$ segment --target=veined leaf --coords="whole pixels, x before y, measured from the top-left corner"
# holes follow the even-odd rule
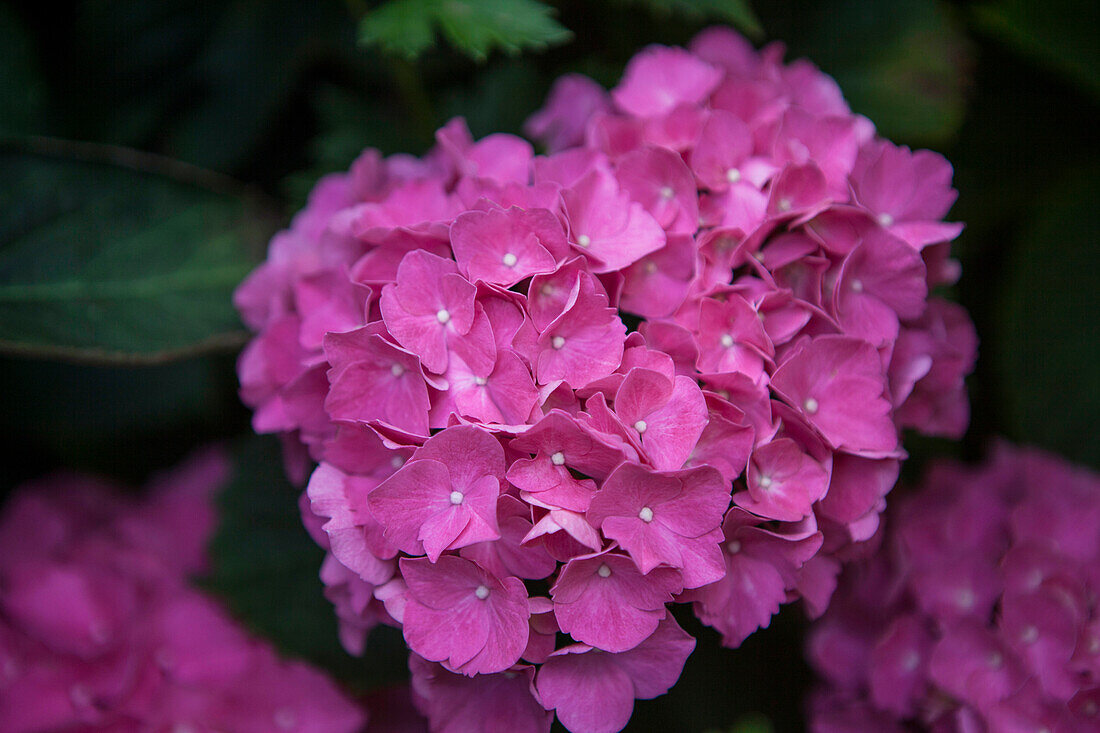
[[[162,361],[210,346],[240,343],[241,328],[231,302],[232,290],[256,263],[249,246],[263,240],[265,223],[249,211],[242,194],[220,177],[129,150],[53,141],[0,143],[0,351],[98,361]]]
[[[573,35],[552,17],[554,9],[536,0],[392,0],[367,13],[360,22],[360,41],[365,45],[378,45],[388,52],[413,59],[432,46],[436,29],[441,31],[452,46],[477,60],[484,60],[493,49],[499,49],[510,54],[516,54],[525,49],[542,49],[568,41]]]

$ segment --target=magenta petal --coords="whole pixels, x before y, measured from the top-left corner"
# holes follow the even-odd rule
[[[519,658],[526,646],[529,633],[527,595],[522,582],[512,577],[499,580],[468,560],[453,556],[442,556],[435,564],[426,559],[403,559],[400,564],[402,574],[408,584],[408,599],[403,618],[404,634],[411,648],[425,658],[446,663],[456,671],[469,675],[499,672],[511,667]]]
[[[581,646],[558,650],[542,665],[536,680],[539,697],[545,707],[556,711],[558,719],[572,733],[615,733],[625,727],[633,711],[634,701],[634,688],[629,674],[618,666],[604,653]]]
[[[778,368],[771,381],[772,388],[794,405],[833,447],[843,447],[852,451],[890,452],[897,447],[897,431],[890,418],[890,406],[883,396],[884,380],[880,358],[875,349],[865,342],[841,336],[825,336],[814,340]]]
[[[667,693],[679,678],[687,659],[695,648],[696,641],[678,625],[671,614],[666,614],[655,632],[639,646],[615,657],[617,664],[629,674],[634,686],[636,699],[651,699]]]
[[[549,733],[553,717],[534,697],[533,684],[534,669],[530,667],[521,667],[497,674],[468,677],[451,673],[441,666],[427,661],[413,654],[409,660],[416,705],[428,716],[432,731],[439,733],[466,733],[472,730],[479,730],[488,733]]]
[[[371,513],[385,529],[385,537],[401,550],[410,554],[421,554],[423,550],[419,537],[421,526],[436,513],[452,511],[450,475],[445,465],[435,460],[410,460],[400,470],[369,493],[367,501]]]
[[[483,280],[509,287],[534,274],[552,272],[556,267],[556,261],[551,251],[564,251],[566,246],[565,233],[557,219],[549,211],[536,209],[526,210],[513,208],[505,211],[495,210],[484,212],[472,211],[459,216],[451,227],[450,235],[457,262],[472,280]]]
[[[682,587],[678,572],[668,568],[658,568],[643,577],[629,558],[605,553],[585,558],[574,558],[567,563],[551,591],[554,602],[554,611],[561,630],[579,641],[609,652],[620,652],[635,647],[651,634],[665,615],[665,606]]]

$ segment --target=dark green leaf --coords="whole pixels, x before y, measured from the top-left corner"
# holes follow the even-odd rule
[[[649,6],[655,12],[668,14],[677,13],[694,20],[699,19],[717,19],[729,23],[754,39],[763,37],[764,30],[747,0],[632,0]]]
[[[1069,78],[1095,96],[1100,96],[1100,45],[1097,41],[1097,34],[1100,29],[1100,4],[1088,1],[1072,0],[992,0],[973,7],[976,24],[982,29]]]
[[[998,317],[994,331],[986,335],[1002,392],[1001,399],[1013,440],[1044,446],[1074,460],[1100,465],[1100,433],[1095,428],[1096,415],[1100,412],[1100,324],[1100,273],[1096,266],[1100,252],[1094,207],[1099,181],[1095,172],[1065,177],[1034,204],[1032,219],[1020,232],[1007,265],[1007,276],[998,307]]]
[[[266,224],[250,212],[239,192],[220,177],[122,149],[48,141],[0,144],[0,349],[24,354],[57,355],[89,360],[156,361],[212,346],[239,344],[241,329],[230,299],[233,289],[256,263],[250,252],[262,238]]]
[[[487,67],[478,75],[470,88],[454,91],[442,101],[443,117],[464,116],[475,139],[497,132],[520,134],[523,122],[542,104],[546,91],[546,85],[541,83],[534,67],[526,58],[508,60]]]
[[[222,521],[211,547],[213,571],[205,586],[226,600],[232,612],[254,631],[272,640],[281,650],[323,666],[354,687],[365,689],[405,678],[407,652],[399,631],[386,627],[377,629],[370,638],[366,659],[354,659],[339,646],[334,610],[324,596],[318,575],[324,553],[311,540],[302,525],[297,505],[298,493],[285,478],[278,443],[272,438],[250,438],[242,445],[234,478],[221,496]]]
[[[366,45],[378,45],[388,52],[410,58],[417,57],[432,45],[437,27],[453,47],[478,60],[483,60],[496,48],[513,55],[525,49],[539,50],[568,41],[573,35],[552,17],[554,9],[536,0],[391,0],[368,13],[360,21],[360,41]]]
[[[45,103],[45,89],[40,78],[33,47],[30,40],[11,9],[6,5],[0,7],[0,134],[24,134],[45,132],[41,127]]]
[[[806,56],[835,79],[854,110],[869,117],[883,135],[901,144],[941,146],[950,140],[962,123],[971,52],[969,42],[952,12],[935,0],[899,0],[889,3],[868,3],[863,0],[833,0],[806,4],[804,11],[798,14],[782,40],[790,43],[795,54]]]
[[[151,149],[209,169],[239,173],[246,164],[277,165],[281,148],[261,151],[266,155],[256,161],[265,137],[280,120],[280,115],[305,70],[320,55],[343,47],[354,51],[354,30],[341,3],[336,0],[221,0],[163,0],[141,4],[128,0],[86,0],[75,7],[73,37],[63,73],[55,80],[71,121],[69,136]]]

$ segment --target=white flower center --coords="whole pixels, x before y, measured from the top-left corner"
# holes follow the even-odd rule
[[[1038,638],[1039,634],[1038,629],[1034,626],[1028,626],[1023,631],[1020,638],[1023,643],[1028,644],[1034,643]]]
[[[485,600],[490,594],[489,588],[484,585],[479,585],[475,590],[474,595],[480,600]]]
[[[639,512],[638,516],[644,522],[648,523],[652,522],[654,515],[653,511],[649,506],[644,506]]]
[[[450,494],[449,499],[452,505],[458,505],[462,503],[464,499],[464,495],[461,491],[453,490]]]
[[[914,651],[910,651],[903,660],[903,669],[910,672],[914,671],[919,666],[920,660],[920,655]]]
[[[607,564],[601,564],[596,573],[602,578],[606,578],[610,576],[612,572],[610,568]]]
[[[758,485],[762,488],[767,489],[771,487],[773,483],[772,479],[766,475],[761,475],[758,480]]]
[[[480,386],[484,386],[487,382],[486,378],[482,377],[475,377],[474,381],[476,385]]]
[[[391,373],[393,377],[401,377],[405,371],[405,369],[401,364],[394,363],[391,367]]]
[[[805,411],[810,414],[814,414],[819,410],[819,405],[816,399],[812,397],[809,397],[804,401],[803,406]]]
[[[646,261],[645,266],[645,272],[651,275],[656,273],[658,269],[657,265],[652,261]]]
[[[582,247],[585,248],[589,247],[591,243],[591,238],[587,235],[582,234],[577,237],[577,244]]]
[[[878,216],[878,221],[882,227],[889,227],[893,225],[894,219],[892,215],[884,212]]]
[[[861,281],[857,279],[853,279],[850,284],[851,290],[858,293],[863,291],[863,285]]]
[[[958,606],[962,609],[968,609],[972,608],[975,602],[975,596],[972,590],[968,588],[963,588],[958,591],[956,595],[956,601]]]
[[[792,207],[792,201],[788,198],[781,198],[778,203],[778,209],[784,212],[789,211]]]
[[[736,168],[731,168],[726,171],[726,178],[729,183],[736,183],[741,180],[742,175],[740,171]]]
[[[563,452],[559,451],[552,454],[551,460],[554,465],[559,466],[564,465],[565,461],[565,457]]]
[[[674,197],[675,193],[674,189],[668,186],[665,186],[660,189],[660,194],[663,199],[668,200],[672,199]]]
[[[1090,641],[1088,649],[1091,654],[1100,654],[1100,637],[1093,637]]]
[[[1083,711],[1087,717],[1094,717],[1100,710],[1100,706],[1093,700],[1087,700],[1083,707]]]
[[[565,344],[565,338],[559,335],[560,336],[555,336],[551,339],[551,343],[552,347],[556,350],[560,350]]]
[[[510,268],[515,266],[518,260],[515,254],[510,252],[503,255],[502,261],[505,266]]]
[[[394,455],[390,461],[392,467],[396,469],[401,467],[405,463],[405,458],[400,455]]]
[[[734,344],[734,340],[731,334],[725,333],[720,338],[720,342],[723,348],[731,348]]]
[[[647,424],[645,420],[638,420],[634,425],[635,430],[640,434],[644,433],[647,429]]]
[[[998,652],[994,652],[990,654],[988,660],[988,664],[991,668],[996,669],[1000,668],[1003,664],[1003,656]]]
[[[736,540],[731,540],[726,547],[727,551],[731,554],[736,554],[740,552],[742,547],[740,541]]]
[[[437,311],[436,316],[437,319],[440,324],[445,324],[450,321],[451,316],[449,312],[445,309],[441,309]]]

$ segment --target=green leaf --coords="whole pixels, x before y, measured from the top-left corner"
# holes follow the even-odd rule
[[[459,116],[464,117],[474,137],[479,138],[497,132],[520,134],[523,123],[543,103],[547,85],[541,81],[535,68],[529,59],[520,58],[507,60],[488,66],[473,79],[473,83],[467,88],[449,90],[440,103],[444,118]]]
[[[400,631],[387,627],[376,628],[369,641],[366,659],[351,658],[339,645],[336,618],[331,604],[325,599],[318,575],[324,553],[309,537],[302,524],[297,505],[298,492],[285,478],[277,440],[252,437],[245,441],[239,452],[235,477],[221,495],[221,524],[210,547],[214,571],[203,585],[226,600],[231,611],[252,630],[272,640],[285,653],[303,657],[330,670],[343,681],[361,690],[405,679],[407,652]]]
[[[965,89],[970,68],[971,44],[953,14],[937,0],[898,0],[892,3],[870,4],[860,0],[836,0],[813,5],[800,21],[799,32],[789,40],[798,55],[805,55],[835,78],[853,109],[871,119],[882,134],[898,143],[925,146],[941,146],[950,141],[962,124],[966,101]]]
[[[485,60],[491,51],[498,48],[508,54],[516,54],[525,49],[541,50],[568,41],[573,35],[552,17],[555,9],[535,0],[392,0],[367,13],[360,22],[359,31],[361,44],[381,46],[385,51],[412,59],[417,57],[432,45],[436,27],[442,32],[453,47],[479,61]]]
[[[37,62],[31,42],[12,10],[6,5],[0,7],[0,134],[13,134],[42,133],[41,125],[45,106],[45,89],[40,78]]]
[[[1005,283],[998,300],[995,327],[986,337],[994,363],[1000,392],[997,407],[1004,411],[1011,439],[1044,447],[1100,469],[1100,432],[1095,429],[1096,416],[1100,411],[1100,325],[1100,272],[1097,268],[1097,230],[1094,211],[1095,194],[1100,184],[1095,172],[1066,175],[1033,205],[1031,220],[1019,231],[1007,264]]]
[[[1100,26],[1100,5],[1094,2],[1081,2],[1077,0],[994,0],[973,6],[973,18],[979,28],[1063,75],[1096,97],[1100,95],[1100,46],[1097,42],[1097,30]]]
[[[241,344],[241,328],[230,299],[233,289],[252,268],[268,225],[251,211],[235,184],[213,174],[129,150],[55,141],[0,143],[0,351],[96,361],[159,362],[209,348]]]
[[[731,24],[757,41],[763,37],[764,31],[762,26],[747,0],[632,0],[648,6],[653,12],[667,14],[677,13],[693,20],[718,19]]]

